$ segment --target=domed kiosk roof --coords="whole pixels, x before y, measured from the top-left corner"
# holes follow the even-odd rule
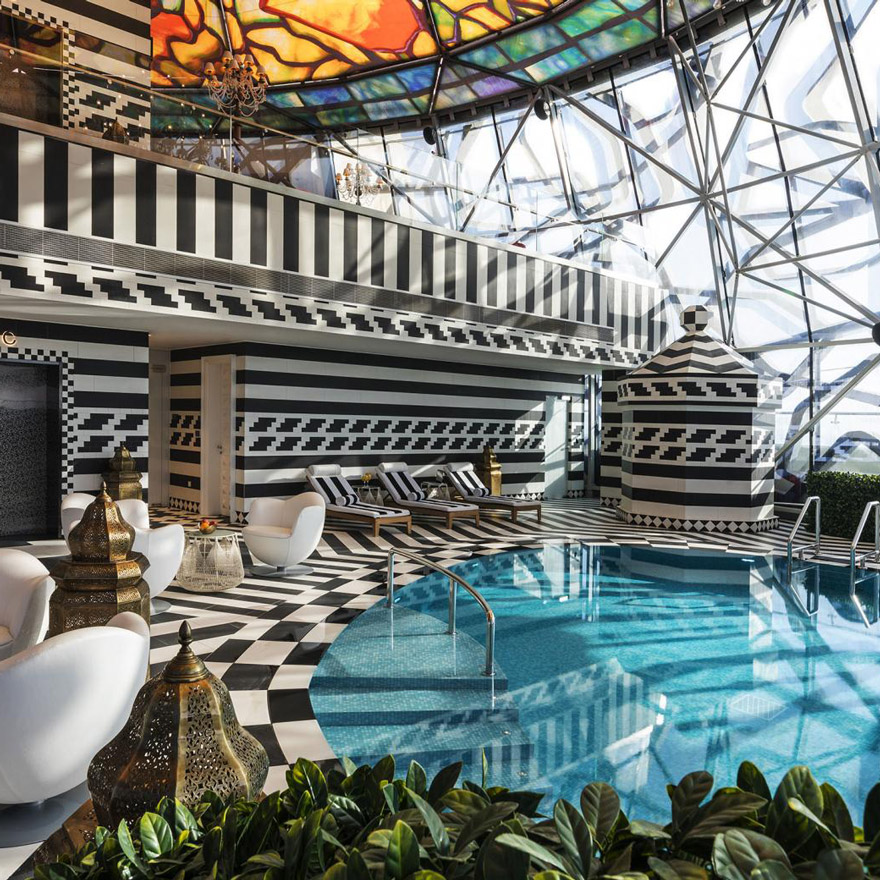
[[[642,366],[629,374],[630,377],[697,375],[741,376],[756,377],[759,373],[748,360],[724,343],[707,329],[711,315],[704,306],[694,306],[685,309],[681,315],[681,322],[686,334],[656,354]]]

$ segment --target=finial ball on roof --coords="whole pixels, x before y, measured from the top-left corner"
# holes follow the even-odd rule
[[[682,311],[680,318],[681,324],[684,329],[690,332],[696,332],[704,330],[707,326],[711,317],[711,313],[703,306],[690,306]]]

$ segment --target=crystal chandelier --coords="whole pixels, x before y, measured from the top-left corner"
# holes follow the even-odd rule
[[[218,63],[209,62],[205,64],[203,85],[221,110],[226,113],[237,116],[252,116],[265,101],[268,78],[262,67],[258,65],[251,54],[233,54],[227,50]]]
[[[339,198],[360,205],[370,203],[376,195],[389,192],[389,184],[379,177],[364,163],[358,162],[354,164],[348,163],[341,173],[337,173],[336,179]]]

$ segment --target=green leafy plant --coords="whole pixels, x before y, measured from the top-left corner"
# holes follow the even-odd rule
[[[816,471],[807,474],[806,487],[808,495],[818,495],[822,500],[821,524],[823,534],[852,539],[867,501],[880,500],[880,476],[839,471]],[[866,535],[874,533],[869,529]]]
[[[372,767],[343,762],[344,770],[325,774],[311,762],[301,759],[287,772],[287,788],[256,802],[225,803],[209,792],[192,813],[177,801],[165,799],[130,828],[124,821],[113,831],[99,826],[93,841],[71,856],[36,867],[36,880],[145,880],[197,878],[283,880],[588,880],[860,880],[866,876],[880,877],[880,783],[868,794],[860,827],[855,824],[840,794],[829,783],[819,784],[807,767],[792,767],[773,794],[759,770],[749,762],[740,766],[735,785],[715,789],[711,774],[697,770],[667,788],[671,820],[664,825],[626,817],[613,787],[593,781],[582,790],[578,806],[560,799],[549,816],[539,814],[542,794],[488,785],[485,761],[481,783],[459,782],[461,763],[444,768],[429,782],[422,766],[411,762],[403,779],[395,776],[395,760],[388,755]]]

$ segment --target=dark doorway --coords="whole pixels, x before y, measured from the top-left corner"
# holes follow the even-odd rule
[[[60,524],[61,470],[60,369],[59,365],[6,361],[0,361],[0,540],[58,537]]]

